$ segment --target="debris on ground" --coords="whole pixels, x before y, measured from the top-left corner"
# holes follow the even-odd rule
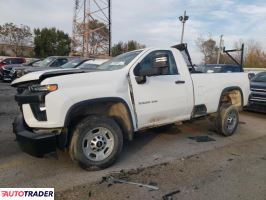
[[[153,186],[158,186],[158,183],[151,181],[147,184]]]
[[[6,115],[8,114],[4,112],[0,112],[0,116],[2,115]]]
[[[262,160],[266,160],[266,157],[261,157]]]
[[[179,159],[163,164],[165,165],[160,164],[136,170],[128,170],[126,169],[106,175],[105,181],[100,185],[98,181],[91,183],[85,183],[67,190],[57,191],[55,199],[62,200],[78,200],[82,199],[89,200],[104,200],[108,199],[112,200],[123,199],[136,200],[140,199],[151,200],[159,199],[168,200],[207,199],[228,199],[237,194],[241,193],[240,199],[247,197],[246,199],[251,199],[255,196],[259,199],[265,199],[266,194],[264,188],[258,186],[264,186],[266,178],[265,168],[266,148],[266,137],[254,140],[231,144],[211,151],[207,151],[191,156],[183,157],[187,161],[183,162]],[[128,181],[144,183],[150,185],[154,185],[158,183],[159,190],[155,190],[151,191],[147,188],[139,188],[139,186],[126,184],[113,184],[110,188],[106,180],[109,176]],[[226,161],[230,158],[235,160],[231,162]],[[230,154],[236,154],[242,156],[235,156]],[[236,187],[231,187],[234,183]],[[91,192],[91,198],[88,193]],[[249,190],[244,189],[249,187]],[[123,176],[127,178],[120,178]],[[177,193],[170,193],[175,191]],[[206,191],[208,195],[206,198]],[[196,157],[199,157],[199,161]]]
[[[176,190],[176,191],[171,192],[167,194],[162,197],[163,200],[172,200],[174,195],[180,193],[180,190]]]
[[[205,142],[216,141],[216,140],[208,136],[190,136],[192,137],[188,137],[188,138],[197,142]]]
[[[209,133],[208,134],[212,135],[218,132],[216,131],[218,130],[216,130],[212,128],[208,129]]]
[[[151,190],[159,190],[159,187],[155,186],[155,185],[153,182],[152,185],[139,183],[135,182],[128,181],[121,179],[117,179],[111,176],[110,176],[105,180],[110,184],[121,183],[135,185],[141,187],[145,187],[150,189]],[[156,184],[157,186],[157,183]]]
[[[200,189],[199,188],[197,185],[193,185],[193,189],[196,190]]]
[[[241,155],[234,153],[230,153],[231,155],[236,156],[241,156]]]

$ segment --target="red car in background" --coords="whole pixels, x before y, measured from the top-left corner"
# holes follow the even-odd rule
[[[11,58],[6,58],[1,61],[0,62],[0,68],[1,68],[5,65],[15,64],[19,64],[26,63],[26,59],[24,58],[17,57],[13,57]]]

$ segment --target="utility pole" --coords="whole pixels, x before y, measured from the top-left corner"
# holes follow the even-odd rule
[[[220,56],[222,48],[223,42],[223,38],[222,40],[223,36],[222,34],[220,37],[219,50],[218,51],[217,64],[219,64],[220,60]]]
[[[112,54],[112,39],[111,41],[112,35],[112,28],[111,30],[112,26],[111,28],[112,24],[111,11],[111,0],[108,0],[108,15],[109,13],[108,18],[109,16],[109,22],[108,20],[109,24],[109,39],[108,37],[109,43],[109,53],[108,51],[110,57]]]
[[[179,17],[180,22],[181,20],[182,25],[182,29],[181,40],[181,45],[183,43],[184,33],[185,24],[186,22],[189,18],[190,17],[186,15],[186,11],[184,11],[184,15]]]
[[[111,31],[111,0],[73,0],[74,2],[73,24],[72,29],[72,35],[71,54],[74,55],[74,54],[86,57],[92,56],[93,57],[108,57],[111,53],[112,36]]]
[[[85,57],[86,51],[86,46],[85,48],[87,41],[87,36],[88,36],[87,32],[86,17],[87,19],[86,12],[87,12],[86,9],[86,2],[87,4],[86,0],[84,0],[83,5],[84,3],[83,8],[83,34],[82,49],[82,56]]]

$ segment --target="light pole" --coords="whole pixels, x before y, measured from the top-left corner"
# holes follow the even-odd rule
[[[186,11],[184,11],[184,15],[179,17],[180,22],[181,20],[182,25],[182,29],[181,40],[181,45],[183,43],[184,33],[185,24],[186,22],[189,18],[190,17],[186,15]]]
[[[217,64],[219,64],[220,60],[220,56],[222,48],[223,42],[223,38],[222,40],[223,36],[222,34],[220,37],[219,50],[218,51]]]

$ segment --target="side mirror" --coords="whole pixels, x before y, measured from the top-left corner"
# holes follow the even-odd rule
[[[146,80],[147,75],[148,77],[151,76],[157,76],[162,74],[162,68],[158,68],[152,67],[153,68],[143,69],[139,69],[139,71],[137,73],[135,78],[137,83],[139,84],[143,84],[145,83],[147,79]]]
[[[138,84],[144,84],[146,81],[146,76],[136,76],[135,79]]]
[[[255,75],[255,73],[248,73],[248,78],[251,80]]]
[[[151,58],[150,65],[149,67],[143,69],[140,64],[134,69],[136,69],[135,74],[136,76],[136,80],[138,84],[142,84],[146,82],[146,77],[149,76],[156,76],[161,75],[168,74],[169,65],[168,56],[164,54],[159,54],[161,55],[155,55],[155,56]]]
[[[140,69],[139,74],[139,76],[146,76],[144,77],[149,76],[156,76],[161,75],[161,69],[159,68],[150,68],[148,69]]]
[[[6,65],[8,63],[6,61],[2,61],[2,64]]]

